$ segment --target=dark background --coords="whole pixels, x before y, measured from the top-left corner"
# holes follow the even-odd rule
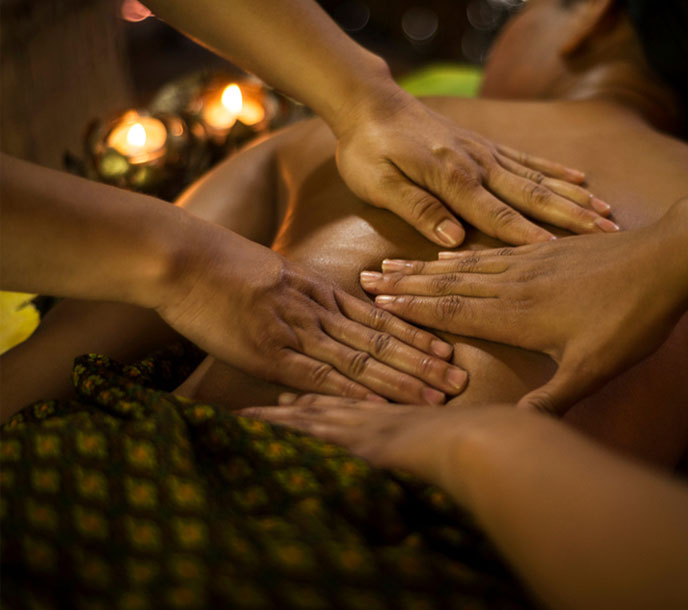
[[[392,2],[388,0],[320,0],[320,4],[344,30],[364,46],[385,58],[396,77],[432,61],[447,61],[479,64],[483,62],[490,43],[510,12],[521,4],[521,0],[403,0]],[[221,67],[224,62],[157,20],[149,18],[142,22],[126,24],[125,31],[128,53],[131,63],[131,77],[136,92],[144,99],[166,82],[177,76],[202,67]]]

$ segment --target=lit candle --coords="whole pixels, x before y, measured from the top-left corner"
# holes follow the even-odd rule
[[[142,164],[162,157],[165,153],[165,146],[167,138],[167,130],[163,122],[155,118],[141,115],[135,111],[130,111],[123,116],[121,120],[112,130],[107,138],[107,144],[125,157],[131,164]]]
[[[203,121],[216,135],[224,135],[229,131],[236,121],[237,116],[241,111],[243,103],[241,90],[237,84],[229,84],[222,91],[220,95],[211,95],[206,98],[201,115]]]
[[[256,125],[265,119],[265,109],[259,100],[248,98],[243,100],[241,110],[238,115],[239,120],[246,125],[251,126]]]

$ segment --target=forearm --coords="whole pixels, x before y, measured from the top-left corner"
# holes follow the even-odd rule
[[[455,445],[436,480],[473,512],[516,570],[542,599],[552,608],[684,608],[688,603],[688,586],[685,580],[688,563],[688,490],[664,477],[620,458],[547,417],[504,407],[495,407],[468,416]]]
[[[384,61],[357,44],[344,33],[313,0],[231,0],[200,0],[194,3],[168,0],[149,0],[145,3],[164,20],[238,65],[254,73],[272,85],[310,106],[335,130],[340,118],[355,106],[367,103],[372,91],[388,90],[397,91]]]
[[[197,221],[183,211],[156,199],[107,186],[26,163],[3,155],[1,167],[2,209],[0,264],[2,288],[65,297],[118,301],[146,307],[155,307],[165,298],[172,279],[179,267],[180,246],[187,243]]]

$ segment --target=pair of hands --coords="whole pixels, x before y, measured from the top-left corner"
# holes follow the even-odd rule
[[[688,283],[685,238],[688,233],[688,200],[682,200],[673,206],[661,220],[645,229],[605,236],[587,235],[517,248],[441,253],[440,260],[433,262],[390,260],[383,262],[383,273],[362,272],[362,287],[375,294],[378,307],[416,323],[462,335],[478,337],[546,353],[558,363],[558,371],[548,383],[523,397],[518,405],[560,413],[619,373],[655,351],[665,340],[686,309],[688,298]]]
[[[453,348],[438,338],[338,289],[300,266],[290,263],[274,252],[215,225],[199,220],[197,224],[204,232],[193,234],[200,244],[187,244],[186,254],[181,256],[181,270],[171,284],[175,292],[156,309],[170,326],[216,357],[248,373],[303,390],[379,401],[383,398],[422,404],[442,404],[448,394],[460,394],[467,381],[467,373],[447,362]]]
[[[261,419],[299,430],[345,447],[353,453],[379,467],[403,469],[427,481],[446,487],[445,475],[455,479],[451,455],[456,449],[466,425],[485,412],[485,407],[454,409],[403,404],[390,404],[314,394],[297,395],[286,393],[279,397],[280,406],[249,407],[237,411],[236,415]],[[445,473],[445,465],[450,471]]]
[[[405,403],[439,404],[464,390],[467,378],[465,372],[447,363],[452,348],[437,338],[347,294],[265,248],[227,233],[209,238],[194,253],[184,272],[194,280],[177,282],[183,288],[157,309],[171,326],[216,357],[252,374],[299,389],[360,398],[386,398]],[[575,231],[615,230],[615,225],[587,207],[596,206],[605,214],[609,208],[575,183],[583,179],[582,173],[505,148],[497,148],[485,139],[459,129],[404,92],[392,112],[355,123],[360,127],[342,132],[338,145],[338,163],[344,177],[361,196],[402,216],[433,241],[449,246],[462,242],[464,233],[452,209],[490,234],[519,244],[547,240],[553,237],[491,194],[488,188],[532,215]],[[429,188],[451,206],[450,210],[424,188]]]

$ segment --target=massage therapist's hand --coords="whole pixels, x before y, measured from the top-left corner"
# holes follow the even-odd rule
[[[484,405],[477,409],[471,407],[458,409],[446,407],[434,407],[361,401],[356,399],[310,394],[300,395],[282,394],[279,401],[280,406],[270,407],[249,407],[236,412],[240,416],[263,419],[278,424],[297,429],[327,441],[342,445],[355,454],[380,467],[404,469],[426,480],[441,484],[442,469],[452,464],[448,459],[460,438],[467,419],[471,418],[470,413],[485,410]]]
[[[584,176],[580,172],[494,144],[475,133],[462,129],[398,88],[385,99],[380,95],[367,111],[348,113],[343,125],[332,127],[338,136],[337,155],[338,168],[347,185],[360,197],[378,207],[392,210],[436,244],[453,247],[463,242],[464,232],[460,219],[468,222],[485,233],[508,243],[519,245],[551,240],[551,233],[526,219],[531,217],[577,233],[614,232],[619,228],[603,216],[609,212],[609,206],[576,184],[582,182]]]
[[[466,373],[444,361],[451,355],[451,347],[437,338],[345,293],[268,249],[209,223],[200,248],[190,244],[180,262],[180,270],[172,280],[172,293],[157,309],[165,321],[182,334],[216,357],[246,372],[299,389],[363,398],[384,397],[399,401],[439,404],[445,401],[445,393],[458,394],[466,384]]]
[[[580,233],[617,230],[614,225],[603,218],[610,208],[576,185],[583,181],[582,173],[496,145],[474,133],[462,130],[399,88],[383,60],[353,42],[313,0],[235,0],[230,4],[217,0],[176,1],[148,0],[147,5],[165,20],[222,55],[309,106],[325,120],[338,138],[337,159],[340,173],[351,190],[364,200],[398,214],[434,243],[453,248],[464,240],[461,219],[510,244],[525,244],[550,239],[550,234],[527,220],[522,214]],[[278,46],[263,43],[267,41],[280,41]]]
[[[384,261],[384,274],[366,272],[362,273],[362,285],[367,291],[377,294],[378,306],[405,319],[433,328],[510,344],[546,353],[558,363],[558,371],[547,384],[522,398],[519,405],[560,413],[611,378],[653,352],[661,345],[686,309],[688,301],[688,198],[676,204],[656,223],[644,229],[611,235],[585,235],[517,248],[442,254],[442,260],[432,262]]]

